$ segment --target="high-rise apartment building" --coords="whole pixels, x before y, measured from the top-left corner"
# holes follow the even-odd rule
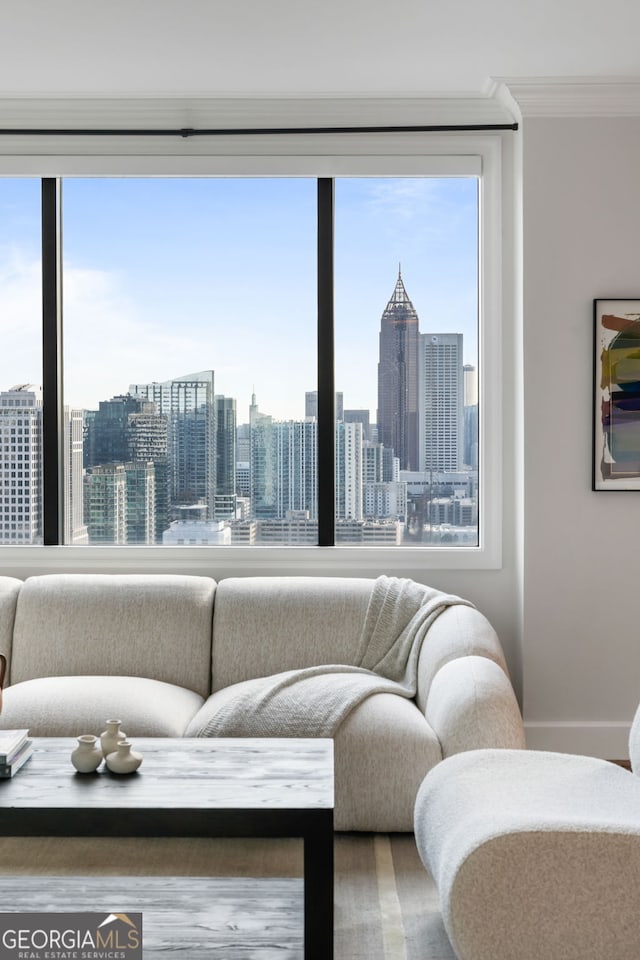
[[[292,513],[305,514],[311,520],[317,520],[317,422],[307,420],[278,422],[273,425],[276,445],[277,477],[277,517],[284,518]]]
[[[302,421],[277,421],[259,411],[254,399],[250,412],[252,441],[250,468],[251,496],[251,516],[260,521],[286,520],[290,525],[294,520],[305,525],[308,534],[317,520],[317,496],[318,480],[317,457],[317,422],[313,418]],[[337,422],[335,427],[336,447],[336,516],[338,520],[361,520],[363,515],[363,435],[362,424]],[[290,542],[291,530],[289,526],[286,539]]]
[[[155,514],[156,498],[156,473],[153,461],[144,461],[124,463],[126,482],[126,535],[128,544],[155,544],[157,535]]]
[[[99,409],[86,418],[84,461],[86,467],[122,462],[128,459],[127,435],[128,415],[141,410],[141,401],[130,395],[117,396],[99,403]]]
[[[85,472],[84,509],[90,544],[122,545],[126,544],[126,475],[123,463],[89,466]]]
[[[378,439],[386,447],[393,448],[402,470],[415,470],[418,463],[418,350],[419,322],[417,313],[406,292],[400,270],[394,291],[382,315],[379,342],[378,385],[378,408],[377,415]]]
[[[454,472],[461,469],[463,460],[463,335],[454,333],[420,334],[419,341],[419,469],[427,471]]]
[[[305,418],[313,418],[317,419],[318,413],[318,395],[317,391],[307,391],[305,394]],[[344,404],[342,392],[336,392],[335,397],[335,418],[338,422],[344,419]]]
[[[84,457],[84,464],[87,469],[99,466],[136,463],[144,466],[142,473],[147,474],[149,461],[153,466],[155,499],[151,513],[154,518],[154,529],[150,540],[137,539],[142,535],[142,520],[137,523],[138,532],[130,542],[162,542],[162,534],[169,524],[168,511],[168,416],[158,413],[155,402],[127,394],[99,402],[99,410],[88,412],[86,419]],[[134,510],[139,511],[142,501],[136,497]],[[127,489],[133,489],[131,478]],[[97,480],[88,485],[95,486]]]
[[[85,516],[90,543],[119,545],[128,544],[153,544],[156,538],[155,497],[155,472],[153,463],[110,463],[86,468],[84,479]]]
[[[358,408],[360,409],[344,409],[344,421],[347,423],[361,423],[363,427],[363,438],[365,442],[374,439],[371,435],[370,411],[367,409]]]
[[[278,515],[277,510],[278,495],[277,490],[278,465],[277,460],[277,449],[274,439],[274,422],[273,417],[260,411],[256,401],[256,395],[252,393],[252,401],[250,407],[250,484],[251,518],[275,519]]]
[[[156,537],[155,504],[155,475],[154,464],[150,461],[146,463],[139,462],[113,463],[90,467],[85,470],[84,487],[85,516],[90,544],[120,545],[131,544],[154,544]]]
[[[388,518],[405,520],[407,513],[407,483],[399,481],[398,458],[389,457],[390,452],[379,443],[365,442],[363,448],[363,513],[366,518],[384,519]]]
[[[363,479],[365,483],[369,483],[382,482],[384,475],[384,448],[382,444],[364,441],[363,448]]]
[[[477,405],[478,401],[478,393],[477,372],[475,366],[471,364],[463,364],[463,402],[465,407],[470,406]]]
[[[407,513],[407,482],[366,482],[363,489],[363,500],[364,516],[368,518],[385,519],[389,518],[405,522]]]
[[[471,469],[477,469],[479,464],[479,447],[478,396],[477,373],[476,369],[473,365],[465,364],[463,368],[464,386],[464,450],[463,457],[465,466]]]
[[[301,421],[275,421],[272,417],[260,413],[254,403],[251,409],[251,451],[250,470],[251,512],[254,519],[282,519],[292,512],[302,512],[311,520],[317,520],[317,423],[313,419]]]
[[[206,505],[207,519],[214,519],[216,486],[216,422],[214,392],[214,371],[208,370],[182,376],[167,381],[130,385],[129,392],[134,396],[154,402],[159,413],[167,417],[168,425],[168,470],[170,519],[175,519],[177,507],[198,503]]]
[[[246,463],[250,461],[251,435],[251,428],[249,423],[244,423],[237,426],[236,433],[236,456],[237,462]]]
[[[42,403],[41,388],[32,384],[19,384],[0,394],[0,544],[42,544]]]
[[[361,423],[336,423],[336,520],[362,520],[363,516],[363,431]]]
[[[385,447],[383,450],[383,480],[386,482],[394,482],[400,480],[400,464],[399,459],[395,456],[393,450]]]
[[[64,407],[64,544],[85,545],[89,542],[87,529],[84,519],[83,451],[84,447],[84,410]]]
[[[216,431],[216,489],[214,510],[216,520],[236,519],[236,461],[237,457],[236,432],[236,400],[222,395],[215,395]]]
[[[251,494],[251,472],[250,468],[251,454],[251,425],[248,423],[244,423],[237,426],[236,431],[236,454],[235,477],[235,490],[238,497],[249,499]]]
[[[167,417],[156,412],[155,405],[147,402],[142,402],[140,412],[131,412],[127,420],[127,442],[128,454],[127,461],[147,465],[150,461],[153,465],[155,497],[154,505],[155,523],[155,531],[154,538],[156,543],[161,543],[163,535],[169,524],[168,446],[168,422]]]

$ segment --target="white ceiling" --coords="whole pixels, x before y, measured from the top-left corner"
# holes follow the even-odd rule
[[[486,96],[494,77],[579,77],[637,79],[640,75],[640,0],[439,0],[208,0],[0,0],[0,97],[45,96],[275,96]]]

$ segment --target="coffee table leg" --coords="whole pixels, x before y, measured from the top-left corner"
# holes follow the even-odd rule
[[[329,814],[324,822],[304,837],[304,960],[333,960],[334,906],[334,861],[333,838],[333,816]]]

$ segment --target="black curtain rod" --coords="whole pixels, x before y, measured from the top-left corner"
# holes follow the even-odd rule
[[[67,128],[0,128],[0,136],[135,136],[166,137],[177,136],[183,138],[203,136],[300,135],[378,133],[413,133],[518,130],[518,123],[489,124],[443,125],[437,124],[421,125],[335,127],[218,128],[210,129],[183,128],[177,129],[89,129]]]

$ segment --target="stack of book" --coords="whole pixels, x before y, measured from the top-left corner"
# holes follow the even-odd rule
[[[32,740],[28,736],[29,732],[26,728],[16,730],[0,730],[0,779],[10,778],[22,767],[31,756],[33,752]]]

